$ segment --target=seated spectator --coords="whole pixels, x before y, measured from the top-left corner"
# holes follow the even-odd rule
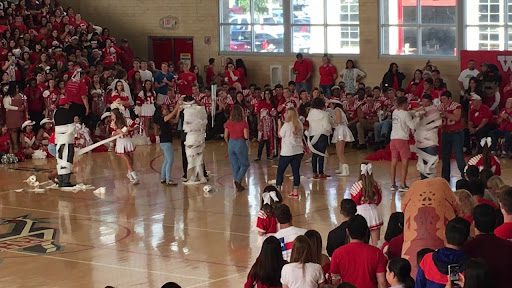
[[[307,237],[303,235],[299,235],[295,239],[291,255],[290,263],[283,266],[281,273],[281,281],[283,287],[292,288],[316,288],[325,282],[324,274],[320,265],[314,262],[313,249],[311,244]]]
[[[470,223],[474,223],[473,222],[472,212],[475,205],[475,203],[470,192],[468,190],[464,189],[458,189],[454,192],[455,198],[456,196],[457,203],[459,206],[458,216],[465,219],[466,220]]]
[[[479,144],[481,139],[488,136],[491,131],[495,128],[492,117],[492,113],[488,106],[482,103],[482,98],[478,95],[473,93],[471,96],[471,104],[468,119],[468,127],[469,133],[467,141],[468,146],[465,146],[469,149],[469,135],[474,135],[476,142]],[[481,152],[482,146],[478,145],[478,151]]]
[[[434,252],[426,254],[423,258],[419,266],[416,278],[416,288],[424,288],[445,287],[448,281],[448,265],[457,264],[463,267],[467,257],[462,250],[462,248],[469,236],[470,230],[470,225],[464,218],[456,217],[448,222],[446,226],[445,233],[446,240],[445,247],[441,248]]]
[[[480,287],[491,288],[498,287],[494,285],[494,280],[491,276],[488,266],[484,260],[480,259],[470,259],[466,264],[463,271],[458,275],[458,280],[453,283],[449,280],[445,288],[453,288],[464,287],[462,288],[473,287],[477,288]]]
[[[286,261],[290,261],[291,251],[293,247],[293,242],[297,236],[302,235],[307,231],[301,228],[296,227],[292,225],[292,216],[289,207],[285,204],[281,204],[276,207],[274,212],[278,222],[280,224],[280,228],[278,232],[273,235],[280,241],[282,247],[282,251],[283,257]]]
[[[505,185],[505,183],[501,177],[499,176],[493,175],[495,176],[490,177],[487,182],[487,190],[488,190],[490,197],[491,195],[493,199],[498,199],[498,193]]]
[[[412,268],[410,264],[406,259],[402,258],[394,258],[388,262],[386,273],[386,279],[389,284],[393,287],[410,288],[414,288],[415,284],[414,280],[411,276],[411,272]]]
[[[357,213],[356,204],[352,199],[343,199],[340,204],[341,224],[329,232],[328,236],[326,249],[329,256],[331,257],[336,249],[348,243],[348,239],[347,230],[348,221]]]
[[[494,233],[496,222],[496,214],[494,209],[488,205],[480,204],[473,209],[473,217],[475,222],[476,236],[464,245],[464,252],[470,257],[484,259],[488,265],[491,275],[494,280],[497,287],[510,287],[510,282],[508,272],[512,266],[512,243],[507,240],[497,237]]]
[[[470,181],[477,179],[480,177],[480,172],[479,168],[475,165],[468,165],[466,168],[465,175],[467,180]]]
[[[181,286],[174,282],[168,282],[163,285],[162,286],[161,288],[181,288]]]
[[[365,136],[366,132],[370,131],[374,132],[374,125],[378,120],[378,111],[381,110],[381,105],[379,101],[376,100],[372,94],[366,96],[366,102],[361,108],[358,112],[358,116],[357,131],[358,138],[359,148],[366,148],[366,141]]]
[[[435,250],[430,248],[422,248],[424,249],[420,249],[416,254],[417,266],[419,266],[425,255],[429,254],[430,253],[435,252]]]
[[[508,187],[499,192],[499,199],[501,210],[504,216],[504,223],[494,230],[495,234],[499,237],[507,240],[512,241],[512,187]]]
[[[248,274],[246,284],[245,282],[244,288],[262,288],[281,287],[281,271],[283,267],[287,262],[283,259],[281,249],[281,244],[277,238],[273,236],[269,236],[264,241],[260,253]]]
[[[463,178],[456,181],[456,190],[468,190],[469,188],[469,181],[466,179]]]
[[[402,248],[404,239],[403,235],[404,221],[404,214],[401,212],[393,212],[390,216],[384,238],[386,242],[383,244],[382,251],[386,255],[388,259],[400,258],[402,254]]]
[[[315,230],[309,230],[303,235],[308,238],[311,244],[312,248],[313,258],[313,262],[318,264],[321,265],[322,269],[324,273],[324,276],[328,275],[330,271],[330,260],[328,256],[322,253],[323,246],[322,245],[322,240],[321,236],[319,232]],[[327,282],[330,282],[330,278],[329,281]]]
[[[356,215],[348,221],[347,229],[351,242],[337,249],[336,249],[331,259],[331,275],[333,284],[338,284],[340,280],[352,283],[359,288],[387,287],[386,279],[385,275],[387,260],[381,250],[368,244],[370,233],[367,222],[363,216]]]
[[[469,190],[468,190],[471,194],[475,203],[478,204],[486,204],[494,208],[494,209],[498,209],[498,206],[493,202],[484,198],[485,192],[485,185],[483,181],[479,179],[475,179],[475,180],[470,181]]]
[[[492,138],[492,150],[497,152],[503,156],[512,156],[512,98],[508,98],[506,102],[505,107],[500,112],[496,120],[498,125],[497,129],[492,131],[490,135]],[[498,150],[497,145],[500,138],[504,138],[504,143],[500,150]]]

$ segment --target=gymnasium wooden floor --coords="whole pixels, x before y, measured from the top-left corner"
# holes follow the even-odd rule
[[[122,161],[113,153],[98,153],[81,156],[75,164],[76,182],[105,188],[106,192],[98,197],[91,189],[75,192],[47,189],[36,194],[22,181],[35,174],[40,182],[46,181],[46,169],[54,166],[54,160],[33,160],[10,166],[0,166],[0,273],[1,284],[11,287],[102,287],[109,285],[116,287],[159,287],[167,281],[174,281],[185,287],[241,287],[248,271],[259,251],[259,240],[254,227],[260,203],[260,191],[268,180],[275,179],[276,161],[252,162],[247,175],[248,191],[236,193],[233,186],[230,166],[226,156],[226,145],[222,142],[207,142],[206,165],[211,174],[210,183],[217,190],[206,198],[203,192],[203,185],[168,187],[159,184],[159,170],[162,158],[158,145],[138,146],[136,153],[136,168],[142,181],[138,186],[130,185]],[[335,176],[324,181],[311,181],[311,165],[304,162],[301,171],[305,176],[302,180],[301,199],[284,199],[291,208],[296,226],[319,230],[325,242],[328,231],[337,225],[339,217],[338,204],[358,174],[358,166],[366,153],[348,149],[347,155],[352,176],[343,178]],[[375,162],[374,173],[384,191],[384,201],[381,207],[384,220],[399,204],[401,196],[392,194],[389,189],[389,162]],[[181,178],[181,154],[176,142],[173,172],[175,179]],[[512,175],[511,160],[503,160],[502,166],[503,175]],[[332,150],[327,171],[334,173],[336,159]],[[411,179],[417,177],[415,163],[411,163],[410,171]],[[256,143],[251,146],[251,159],[255,159]],[[44,231],[47,240],[43,241],[39,238]],[[286,180],[285,189],[290,187],[290,180]],[[32,252],[39,247],[39,253]]]

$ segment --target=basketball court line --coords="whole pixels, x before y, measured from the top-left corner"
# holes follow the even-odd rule
[[[84,264],[95,265],[105,267],[132,271],[149,273],[170,276],[175,277],[179,277],[189,279],[208,281],[208,278],[200,277],[190,276],[179,274],[170,273],[161,271],[149,270],[140,268],[128,267],[118,265],[108,264],[90,261],[86,261],[74,259],[60,257],[48,255],[39,255],[42,257],[50,259],[67,261],[72,262]],[[8,251],[8,253],[22,254],[23,255],[33,256],[33,254],[24,252],[16,251]]]
[[[228,279],[235,278],[242,275],[246,275],[248,273],[236,273],[238,274],[233,274],[229,276],[227,276],[209,281],[203,283],[195,284],[191,286],[187,286],[187,288],[189,288],[202,287],[202,286]]]

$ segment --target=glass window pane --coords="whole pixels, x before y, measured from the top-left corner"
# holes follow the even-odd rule
[[[380,2],[383,9],[382,22],[384,24],[417,24],[417,0],[409,0],[405,1],[401,0],[384,0]]]
[[[220,19],[221,23],[231,23],[235,24],[250,23],[250,8],[249,1],[240,1],[220,0]]]
[[[241,26],[221,25],[221,51],[247,52],[251,52],[252,38],[250,26]]]
[[[456,31],[455,27],[421,27],[422,43],[422,55],[454,56],[456,52]]]
[[[348,24],[355,25],[359,24],[359,0],[327,0],[327,24],[335,25],[338,24]]]
[[[255,29],[254,48],[254,52],[284,52],[284,45],[283,41],[284,27],[282,26],[265,26],[261,25],[260,30]]]
[[[392,26],[383,28],[382,33],[382,49],[381,53],[388,55],[417,55],[419,51],[418,50],[418,37],[417,28],[406,27],[396,26]]]
[[[292,52],[296,53],[300,52],[305,53],[325,53],[324,26],[298,26],[292,28]]]
[[[327,26],[327,52],[335,54],[359,54],[359,26]]]
[[[421,24],[456,24],[456,0],[445,0],[443,1],[420,1],[421,7]]]
[[[324,24],[325,21],[324,16],[324,1],[314,0],[291,0],[291,5],[292,7],[291,12],[292,24]]]
[[[253,0],[254,12],[253,23],[260,24],[283,24],[283,10],[282,1],[271,1]]]

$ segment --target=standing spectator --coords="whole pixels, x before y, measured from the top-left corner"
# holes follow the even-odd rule
[[[343,199],[340,203],[341,224],[329,232],[327,242],[326,251],[331,258],[336,249],[348,243],[348,238],[347,229],[348,221],[355,215],[357,211],[356,204],[352,199]]]
[[[475,207],[473,211],[473,216],[475,224],[476,236],[464,245],[464,251],[469,257],[482,259],[488,264],[491,275],[497,287],[505,288],[510,286],[509,272],[512,265],[512,242],[498,237],[494,234],[497,218],[495,210],[490,205],[480,204]]]
[[[411,272],[412,268],[410,264],[407,259],[401,258],[396,258],[389,261],[387,266],[386,275],[386,279],[389,284],[393,287],[410,288],[414,288],[415,284],[414,280],[411,276]]]
[[[148,70],[148,63],[146,60],[142,60],[140,65],[140,69],[139,71],[141,76],[141,80],[143,84],[146,80],[149,80],[153,82],[153,76],[152,72]]]
[[[399,189],[401,191],[407,191],[409,187],[406,185],[409,160],[411,153],[409,146],[409,137],[410,131],[416,128],[418,118],[413,118],[411,114],[408,110],[408,103],[407,98],[402,96],[397,99],[397,107],[392,115],[392,127],[390,147],[392,156],[391,165],[391,177],[392,189],[396,190],[398,188],[395,181],[396,179],[396,170],[399,156],[402,163],[401,172],[401,185]]]
[[[166,62],[162,62],[161,65],[161,70],[157,72],[155,78],[154,76],[155,81],[154,86],[155,84],[155,91],[157,94],[157,101],[156,101],[158,105],[162,105],[167,97],[168,92],[169,88],[172,84],[172,82],[174,78],[175,77],[173,73],[169,71],[169,64]]]
[[[476,69],[475,61],[471,59],[472,60],[469,60],[467,65],[468,65],[466,69],[462,70],[458,78],[459,86],[461,93],[461,95],[464,95],[464,91],[468,89],[469,87],[469,82],[471,78],[476,77],[477,77],[480,72]]]
[[[311,78],[313,71],[313,65],[311,60],[303,57],[303,54],[299,53],[296,56],[296,60],[293,67],[293,72],[295,75],[295,79],[296,89],[299,91],[305,90],[310,94],[311,88]]]
[[[242,86],[242,90],[243,89],[247,88],[247,75],[248,77],[247,69],[244,62],[241,58],[239,58],[235,60],[235,68],[237,72],[238,70],[238,76],[239,78],[237,82]]]
[[[299,234],[294,241],[290,262],[289,264],[284,265],[281,274],[281,281],[284,288],[316,288],[325,282],[324,274],[320,265],[314,262],[314,252],[311,244],[307,237]]]
[[[304,154],[303,139],[303,128],[302,124],[299,120],[296,110],[293,108],[288,108],[285,117],[285,122],[280,129],[279,134],[281,141],[281,148],[276,178],[276,185],[281,192],[284,176],[284,174],[287,167],[291,164],[293,175],[293,189],[289,196],[295,198],[299,196],[298,191],[300,183],[300,165]]]
[[[402,84],[404,79],[406,78],[404,74],[398,70],[398,65],[395,63],[391,63],[388,70],[384,75],[382,81],[382,88],[386,87],[390,87],[394,89],[395,90],[402,88]]]
[[[192,91],[192,87],[196,85],[197,85],[197,79],[194,73],[190,71],[190,63],[186,62],[184,63],[183,64],[183,73],[179,74],[178,79],[178,90],[181,95],[184,95],[189,96],[193,94]]]
[[[121,45],[119,48],[122,52],[120,55],[120,60],[122,68],[127,71],[129,70],[135,58],[134,53],[132,49],[129,45],[129,43],[127,39],[121,39]],[[78,13],[77,16],[79,15]]]
[[[308,144],[309,148],[313,154],[312,157],[313,179],[325,179],[329,176],[324,173],[324,160],[326,155],[325,153],[329,143],[329,136],[331,133],[331,127],[329,115],[325,110],[325,101],[321,98],[316,98],[312,101],[312,105],[308,115],[307,120],[309,123],[309,128],[307,133],[308,139]]]
[[[463,151],[464,138],[463,123],[461,118],[462,110],[462,106],[452,100],[452,95],[450,91],[444,91],[441,96],[441,104],[439,107],[441,114],[442,121],[441,138],[442,148],[441,146],[442,156],[442,177],[449,182],[450,181],[451,165],[451,156],[454,152],[457,164],[457,165],[462,177],[464,177],[464,169],[466,165],[464,158]]]
[[[322,64],[319,68],[320,80],[319,86],[322,92],[326,97],[331,98],[331,89],[333,88],[338,75],[336,67],[331,63],[330,59],[327,54],[324,54],[322,58]]]
[[[467,118],[467,114],[469,111],[471,98],[473,93],[477,95],[483,95],[483,93],[480,89],[480,85],[481,86],[477,77],[472,77],[469,81],[468,87],[463,94],[460,99],[460,102],[463,107],[464,114]]]
[[[10,133],[11,137],[12,151],[17,151],[18,149],[20,130],[23,123],[28,117],[27,110],[27,104],[26,99],[23,95],[19,93],[18,86],[14,81],[9,84],[8,90],[6,95],[3,99],[3,106],[6,110],[6,126]]]
[[[246,283],[244,284],[244,288],[277,288],[281,287],[281,271],[283,267],[287,262],[283,259],[283,255],[281,251],[281,243],[275,236],[268,236],[263,242],[260,253],[248,274]]]
[[[306,231],[305,229],[299,228],[292,225],[292,216],[289,207],[285,204],[280,204],[275,209],[275,215],[279,224],[279,231],[273,235],[280,241],[283,257],[286,261],[290,261],[291,252],[295,238],[300,235],[304,235]]]
[[[448,265],[457,264],[463,267],[468,258],[462,250],[463,245],[466,243],[470,233],[470,223],[463,218],[457,217],[448,222],[446,226],[445,235],[446,239],[444,248],[441,248],[434,252],[426,254],[421,261],[418,270],[416,278],[416,288],[444,288],[448,281]]]
[[[43,95],[43,91],[38,87],[35,78],[30,78],[28,82],[28,87],[25,87],[24,94],[27,98],[29,118],[35,122],[34,127],[34,131],[38,132],[39,128],[39,124],[42,119],[44,119],[45,103]],[[86,90],[85,96],[88,95]]]
[[[348,59],[346,62],[345,70],[344,68],[340,73],[341,80],[345,83],[345,91],[348,93],[355,93],[359,82],[364,78],[367,77],[365,73],[359,69],[355,67],[353,60]]]
[[[163,152],[164,156],[164,160],[162,164],[160,176],[160,183],[173,186],[178,185],[172,179],[172,175],[173,155],[174,155],[172,143],[172,121],[176,118],[180,110],[178,105],[171,113],[167,105],[161,105],[161,116],[157,118],[155,122],[159,124],[160,130],[160,147]]]
[[[230,119],[225,124],[224,138],[228,145],[228,151],[229,159],[231,164],[234,181],[234,183],[238,192],[242,192],[245,188],[241,183],[249,167],[248,148],[246,141],[249,137],[249,129],[248,124],[244,117],[242,109],[239,105],[235,105],[231,112]]]
[[[137,58],[135,58],[132,62],[132,69],[127,69],[128,73],[127,74],[127,80],[130,82],[136,72],[140,71],[140,60]]]
[[[335,250],[331,260],[331,273],[333,285],[341,281],[353,283],[357,288],[374,288],[376,287],[383,288],[387,287],[386,278],[385,274],[387,261],[384,255],[379,248],[367,244],[369,236],[369,231],[367,223],[363,216],[357,215],[348,221],[347,229],[351,242]]]
[[[215,58],[209,58],[208,63],[208,67],[207,65],[205,73],[206,75],[206,86],[210,86],[214,84],[216,84],[215,81]]]
[[[202,77],[199,73],[199,67],[197,65],[193,65],[191,69],[191,73],[192,71],[195,75],[197,80],[197,84],[199,89],[199,91],[203,92],[204,90],[204,82]]]
[[[500,206],[502,212],[504,216],[504,223],[500,226],[495,229],[495,234],[499,237],[507,240],[512,241],[512,187],[507,187],[502,189],[498,197],[499,198]]]
[[[492,112],[489,107],[482,103],[482,98],[478,95],[473,93],[471,96],[471,106],[469,114],[468,129],[470,135],[474,135],[475,137],[476,143],[480,143],[480,140],[484,137],[488,136],[495,126],[492,122],[493,118]],[[467,144],[466,149],[471,149],[469,135],[466,140]],[[481,147],[477,150],[481,153]],[[479,145],[476,146],[480,147]]]

